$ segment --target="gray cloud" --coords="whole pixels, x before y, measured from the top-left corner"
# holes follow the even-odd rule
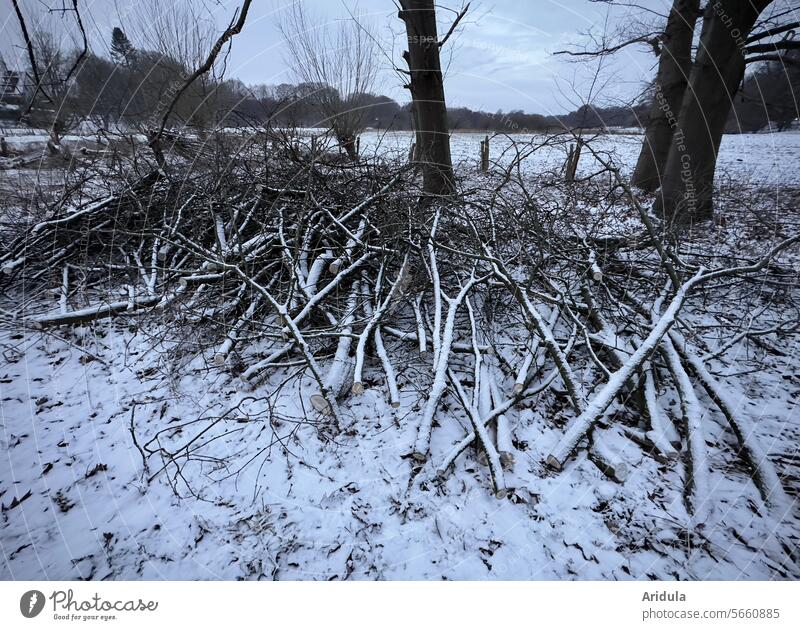
[[[583,41],[582,33],[588,31],[601,32],[607,19],[612,29],[624,21],[629,10],[587,0],[495,0],[491,2],[473,2],[471,11],[457,35],[445,46],[443,61],[446,65],[446,93],[450,105],[485,109],[489,111],[521,109],[531,112],[554,113],[571,109],[581,99],[573,92],[582,90],[595,65],[569,63],[551,52]],[[235,39],[227,73],[249,84],[275,84],[294,80],[285,62],[281,35],[276,27],[276,16],[291,3],[286,0],[256,0],[244,31]],[[404,31],[392,0],[360,0],[357,5],[349,0],[301,0],[319,17],[320,28],[348,17],[348,6],[366,13],[374,24],[385,51],[380,91],[401,101],[409,99],[398,76],[392,72],[390,60],[400,63]],[[642,46],[634,46],[624,50],[604,65],[603,76],[615,78],[614,89],[600,92],[601,101],[626,101],[635,97],[652,74],[655,57]],[[104,53],[113,26],[125,26],[127,12],[135,10],[136,0],[88,0],[82,4],[91,16],[88,22],[93,48]],[[0,14],[0,27],[10,35],[0,49],[5,57],[25,65],[21,48],[8,42],[20,40],[8,3],[4,2]],[[241,0],[197,0],[203,2],[212,18],[221,26],[229,21]],[[664,14],[670,0],[641,0],[640,5]],[[445,29],[455,14],[440,9],[440,22]],[[440,6],[459,9],[461,0],[441,0]],[[52,18],[48,21],[57,28],[66,28]]]

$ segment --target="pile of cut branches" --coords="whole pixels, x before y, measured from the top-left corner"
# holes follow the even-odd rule
[[[276,134],[255,134],[243,140],[204,147],[202,157],[172,157],[166,168],[140,156],[112,171],[99,163],[86,185],[58,192],[42,217],[7,226],[0,252],[6,321],[46,330],[114,317],[152,317],[170,325],[172,340],[192,339],[191,352],[254,388],[300,364],[302,375],[316,383],[308,403],[335,428],[348,425],[348,401],[370,386],[382,386],[392,407],[403,404],[397,363],[411,351],[430,378],[427,396],[409,428],[415,436],[410,460],[422,480],[445,475],[459,455],[474,445],[488,465],[494,493],[503,498],[511,492],[504,475],[514,465],[513,420],[518,409],[546,396],[562,404],[563,436],[546,460],[551,469],[562,470],[581,448],[606,476],[622,484],[629,473],[624,458],[607,446],[604,434],[617,433],[663,461],[684,458],[687,508],[700,523],[711,508],[702,397],[704,391],[726,419],[764,503],[781,517],[792,505],[747,416],[708,365],[736,346],[752,343],[779,353],[780,338],[797,331],[797,226],[787,223],[769,232],[732,217],[727,229],[753,230],[748,250],[714,246],[707,232],[668,235],[644,209],[609,159],[591,150],[601,167],[590,179],[566,183],[554,173],[531,181],[514,169],[462,183],[462,194],[447,199],[422,196],[413,166],[377,161],[348,162],[303,146],[295,138],[276,143]],[[471,428],[458,443],[431,449],[435,427],[449,421],[443,410],[446,398],[452,414],[460,414]],[[680,401],[680,416],[670,418],[658,400],[669,391]],[[735,319],[729,314],[745,300],[749,316]],[[768,305],[750,299],[755,286],[768,296]],[[626,409],[631,421],[616,421]]]

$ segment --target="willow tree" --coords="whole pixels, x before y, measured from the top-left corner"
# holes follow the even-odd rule
[[[416,132],[416,159],[422,166],[424,191],[430,194],[443,195],[452,193],[455,187],[450,146],[447,112],[440,58],[440,50],[468,9],[469,4],[459,13],[453,25],[440,42],[438,35],[434,0],[400,0],[399,16],[405,23],[407,35],[408,50],[402,54],[408,66],[409,81],[406,87],[411,91],[413,114]]]
[[[706,6],[698,50],[691,72],[661,183],[661,191],[653,209],[672,223],[686,226],[711,218],[713,214],[713,184],[718,151],[735,96],[744,77],[748,39],[762,11],[770,4],[771,0],[714,0]]]
[[[340,21],[333,30],[322,24],[321,20],[308,12],[302,3],[296,3],[283,12],[278,24],[284,37],[288,63],[299,81],[313,88],[307,97],[324,115],[323,123],[329,127],[340,146],[353,161],[358,158],[357,139],[367,126],[369,109],[365,105],[365,96],[371,93],[376,84],[378,67],[378,49],[370,26],[362,16],[355,16],[351,19]]]
[[[633,176],[632,183],[643,190],[654,191],[660,186],[660,178],[666,164],[674,129],[677,124],[692,65],[692,45],[696,22],[700,13],[698,0],[674,0],[663,34],[659,39],[658,51],[660,58],[654,86],[655,91],[643,144]]]

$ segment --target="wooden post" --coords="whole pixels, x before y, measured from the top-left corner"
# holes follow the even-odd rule
[[[578,140],[576,145],[570,145],[570,150],[565,165],[565,181],[572,184],[575,180],[576,173],[581,151],[581,140]]]
[[[574,145],[570,145],[567,157],[563,167],[565,180],[566,182],[570,182],[570,177],[571,167],[575,149]]]
[[[482,142],[481,140],[481,170],[484,172],[488,172],[489,168],[489,160],[490,140],[488,134]]]

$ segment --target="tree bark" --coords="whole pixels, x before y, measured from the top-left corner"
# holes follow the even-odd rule
[[[338,138],[339,144],[344,150],[350,160],[354,162],[358,161],[358,153],[356,145],[356,137],[353,135],[346,135]]]
[[[670,148],[660,193],[653,210],[675,226],[684,227],[710,219],[713,215],[713,183],[718,150],[735,95],[743,78],[745,66],[744,51],[747,37],[761,12],[772,0],[712,0],[705,10],[699,48],[691,73],[678,122]]]
[[[408,51],[403,54],[410,70],[410,81],[407,86],[411,92],[417,126],[416,131],[417,157],[422,167],[425,193],[446,196],[454,191],[454,180],[450,148],[447,114],[439,52],[439,44],[434,4],[433,0],[400,0],[401,9],[398,16],[405,22],[408,40]]]
[[[660,60],[655,82],[655,94],[649,115],[644,141],[633,176],[632,184],[640,189],[651,192],[658,189],[667,160],[674,130],[678,123],[678,118],[691,71],[692,59],[692,44],[695,26],[700,13],[698,0],[674,0],[661,41]]]

